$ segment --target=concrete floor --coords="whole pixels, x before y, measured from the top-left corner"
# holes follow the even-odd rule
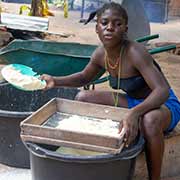
[[[1,164],[0,165],[0,180],[32,180],[31,176],[31,172],[30,169],[26,169],[16,168],[11,167]],[[175,176],[177,177],[169,177],[161,180],[179,180],[180,178],[180,176]],[[135,178],[134,180],[139,180]]]
[[[24,169],[11,167],[1,164],[0,165],[0,180],[31,180],[31,173],[30,169]]]

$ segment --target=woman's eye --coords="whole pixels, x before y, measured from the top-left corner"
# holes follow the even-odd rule
[[[102,26],[103,25],[107,25],[109,23],[106,21],[101,21]]]
[[[118,26],[121,26],[123,24],[120,22],[116,22],[117,27]]]

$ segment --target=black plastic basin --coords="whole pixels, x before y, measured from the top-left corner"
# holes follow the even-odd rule
[[[29,153],[22,142],[20,138],[20,122],[28,116],[34,111],[38,109],[52,98],[57,97],[65,98],[69,99],[73,99],[79,90],[75,89],[63,88],[52,89],[47,91],[35,91],[31,92],[23,91],[17,89],[8,84],[1,84],[0,87],[0,163],[2,163],[11,166],[20,167],[24,167],[29,168],[30,166],[29,157]]]
[[[31,166],[32,180],[51,180],[49,179],[58,180],[132,180],[134,172],[136,159],[137,155],[142,151],[144,143],[144,139],[141,137],[137,139],[137,142],[127,149],[124,149],[120,154],[114,155],[106,154],[108,155],[88,156],[77,156],[61,154],[56,152],[57,147],[37,144],[33,143],[25,143],[30,153]]]

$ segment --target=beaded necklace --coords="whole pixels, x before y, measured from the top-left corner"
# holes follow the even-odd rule
[[[122,61],[122,57],[123,49],[125,48],[121,47],[120,53],[119,57],[118,57],[116,62],[113,68],[110,66],[109,65],[109,60],[106,50],[105,51],[105,66],[107,79],[108,81],[108,67],[114,70],[115,69],[116,69],[118,65],[118,78],[117,89],[121,88],[120,87],[120,81],[121,73]],[[112,92],[112,94],[114,102],[115,107],[119,106],[118,105],[118,101],[119,97],[118,96],[118,92]]]
[[[118,67],[120,59],[119,58],[121,57],[118,57],[114,65],[113,66],[110,62],[110,60],[106,51],[105,50],[105,54],[106,62],[109,68],[110,68],[114,70]]]

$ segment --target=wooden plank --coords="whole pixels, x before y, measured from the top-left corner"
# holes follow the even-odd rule
[[[21,128],[21,135],[30,135],[35,138],[34,139],[34,141],[37,137],[41,137],[50,138],[56,140],[71,141],[79,143],[81,143],[102,146],[113,148],[119,148],[119,147],[122,143],[124,134],[123,133],[119,135],[119,137],[108,136],[104,136],[95,134],[91,134],[79,132],[69,131],[52,128],[35,126],[36,125],[23,125]]]
[[[120,147],[117,149],[110,148],[106,147],[92,145],[80,143],[77,143],[69,141],[55,140],[50,138],[38,137],[34,139],[34,137],[33,136],[25,135],[21,135],[22,140],[26,142],[32,142],[37,143],[46,144],[50,145],[49,144],[57,146],[72,147],[79,149],[87,150],[91,150],[94,151],[107,153],[112,154],[116,154],[120,153],[124,146],[124,143],[122,143]]]
[[[57,98],[57,110],[60,112],[79,115],[92,117],[96,118],[100,118],[104,120],[109,119],[117,121],[121,121],[126,114],[129,110],[125,108],[115,107],[108,106],[96,104],[91,103],[87,103],[83,102],[75,101],[72,103],[72,100],[68,100],[59,98]]]
[[[94,146],[110,148],[116,149],[120,148],[122,143],[123,143],[123,139],[124,133],[119,134],[119,136],[115,135],[103,135],[92,133],[85,133],[77,131],[63,130],[57,128],[45,126],[43,125],[48,119],[51,116],[55,113],[58,112],[70,114],[74,114],[82,116],[89,116],[93,118],[98,118],[102,120],[110,119],[117,121],[121,121],[127,111],[127,110],[121,108],[117,108],[89,103],[75,101],[58,98],[55,98],[50,101],[26,119],[21,123],[21,137],[27,136],[25,137],[31,136],[31,140],[34,142],[39,142],[37,141],[43,139],[50,140],[48,144],[52,144],[53,141],[60,144],[62,141],[67,143],[73,145],[71,142],[83,144],[82,149],[88,144]],[[80,144],[78,147],[80,148]],[[89,148],[89,146],[86,147]]]
[[[23,121],[21,122],[20,126],[24,126],[26,124],[33,124],[40,125],[46,121],[49,117],[55,113],[57,109],[56,104],[56,100],[54,97],[52,100],[47,103],[39,109],[33,113],[31,114],[33,115],[31,115]]]

